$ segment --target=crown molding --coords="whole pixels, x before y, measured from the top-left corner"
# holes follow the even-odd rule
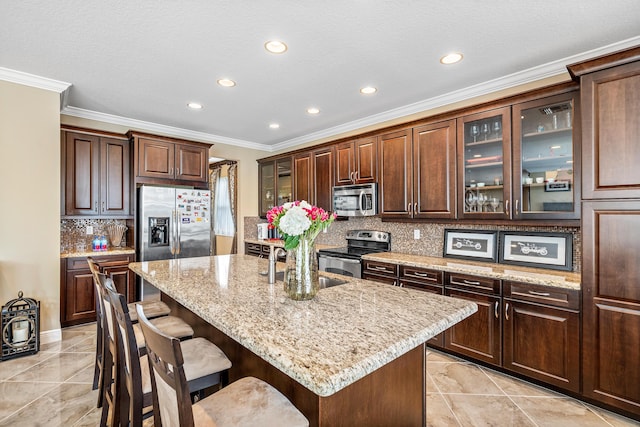
[[[0,80],[6,81],[32,87],[56,92],[62,94],[66,92],[71,85],[71,83],[60,81],[27,73],[6,68],[0,66]]]
[[[309,134],[281,142],[271,146],[273,151],[286,149],[325,138],[328,138],[384,122],[397,119],[485,95],[563,74],[568,74],[567,65],[632,47],[640,44],[640,36],[632,38],[544,64],[471,86],[411,104],[390,110]]]
[[[197,140],[214,144],[232,145],[241,147],[269,152],[274,150],[271,146],[263,144],[196,131],[145,121],[78,108],[70,106],[66,106],[61,110],[61,114],[81,118],[99,121],[123,126],[142,131],[160,134],[167,136],[179,138]]]

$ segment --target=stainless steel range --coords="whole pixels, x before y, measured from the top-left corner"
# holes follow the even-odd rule
[[[361,278],[362,270],[362,266],[361,257],[367,254],[391,251],[391,236],[388,232],[368,230],[352,230],[347,233],[347,246],[345,247],[330,249],[323,249],[318,251],[319,261],[319,270],[340,274],[357,278]]]

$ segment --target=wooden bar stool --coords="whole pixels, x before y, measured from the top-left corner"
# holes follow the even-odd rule
[[[108,292],[115,321],[116,339],[118,353],[118,382],[119,386],[117,396],[119,407],[120,425],[140,426],[144,416],[151,413],[152,407],[152,389],[147,355],[141,355],[134,330],[135,325],[131,322],[125,296],[116,292],[112,287],[112,282],[108,279],[106,286]],[[223,377],[231,366],[231,362],[219,348],[209,341],[203,338],[193,338],[183,342],[185,357],[185,371],[189,389],[191,393],[197,392],[216,385],[221,385]]]
[[[145,317],[142,308],[138,307],[138,318],[146,339],[149,364],[153,389],[153,413],[155,426],[179,426],[183,427],[202,426],[232,427],[243,426],[277,427],[290,426],[308,426],[308,421],[291,403],[288,399],[273,387],[265,382],[253,377],[242,378],[210,396],[191,405],[183,348],[185,343],[165,334],[149,322]]]

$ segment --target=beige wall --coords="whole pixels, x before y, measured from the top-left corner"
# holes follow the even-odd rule
[[[0,156],[2,163],[0,170],[0,200],[0,303],[5,304],[8,300],[16,298],[19,290],[23,291],[25,296],[41,301],[41,331],[52,331],[60,328],[60,284],[59,232],[60,214],[60,150],[59,115],[60,97],[58,93],[7,82],[0,80]]]

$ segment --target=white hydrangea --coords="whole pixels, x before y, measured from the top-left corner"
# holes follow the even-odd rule
[[[309,229],[311,222],[307,216],[307,214],[301,206],[291,206],[286,212],[279,221],[279,229],[286,234],[292,236],[297,236],[302,234]]]

